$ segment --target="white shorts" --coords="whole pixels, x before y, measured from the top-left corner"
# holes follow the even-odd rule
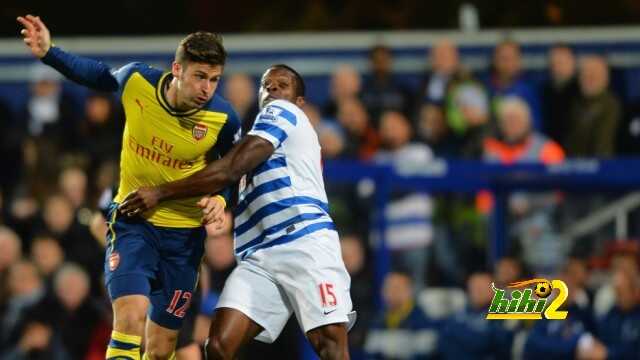
[[[330,230],[321,230],[291,242],[259,250],[240,261],[226,282],[216,308],[230,308],[239,310],[265,329],[255,339],[268,343],[275,342],[293,312],[298,321],[305,333],[320,326],[337,323],[346,323],[349,330],[355,321],[350,294],[350,279],[343,262],[337,232]]]

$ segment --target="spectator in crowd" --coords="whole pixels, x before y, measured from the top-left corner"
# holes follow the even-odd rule
[[[371,78],[364,84],[361,97],[364,105],[374,122],[373,126],[377,128],[380,117],[383,112],[387,110],[393,110],[403,112],[406,116],[410,116],[413,110],[412,99],[411,93],[405,88],[394,80],[392,70],[393,56],[390,48],[383,45],[377,45],[371,49],[369,54]]]
[[[351,296],[353,304],[353,308],[357,310],[358,316],[358,320],[349,333],[350,355],[355,358],[362,354],[367,330],[373,314],[374,316],[372,295],[374,291],[372,285],[372,276],[370,267],[362,239],[354,234],[346,234],[341,237],[341,246],[342,256],[347,270],[351,278]]]
[[[43,234],[34,238],[31,247],[31,260],[37,268],[40,275],[44,278],[48,285],[52,285],[53,277],[56,272],[64,262],[65,253],[59,243],[55,238]]]
[[[88,179],[87,175],[84,170],[76,166],[71,166],[62,170],[58,178],[58,187],[63,195],[65,196],[72,206],[75,212],[79,210],[82,207],[87,205]]]
[[[526,101],[530,109],[532,121],[532,127],[537,130],[541,130],[541,118],[540,99],[532,84],[525,80],[522,73],[522,58],[519,44],[512,40],[504,40],[497,45],[494,52],[493,61],[493,71],[488,86],[491,96],[493,105],[498,104],[503,96],[518,96]]]
[[[57,163],[50,159],[57,159],[62,153],[73,150],[77,145],[78,136],[75,131],[76,127],[76,112],[73,100],[62,90],[61,81],[61,75],[42,64],[36,64],[32,69],[31,96],[21,114],[21,125],[27,140],[27,146],[33,147],[33,162],[37,164],[36,168],[43,176],[49,176],[55,173]]]
[[[468,359],[489,358],[498,359],[509,358],[513,341],[514,331],[508,328],[509,323],[494,321],[487,321],[485,317],[487,310],[491,303],[493,296],[491,274],[484,272],[476,272],[471,275],[467,282],[467,291],[468,303],[466,308],[446,321],[439,337],[439,345],[441,353],[443,359],[460,360]]]
[[[91,93],[85,101],[84,108],[84,118],[78,125],[79,141],[82,145],[78,150],[86,154],[88,157],[91,173],[97,169],[104,161],[118,161],[120,154],[123,128],[124,123],[120,111],[120,107],[115,105],[114,100],[111,94],[97,93]]]
[[[225,77],[224,82],[224,96],[231,104],[237,113],[241,123],[243,134],[248,132],[251,128],[255,118],[258,113],[258,105],[256,97],[255,82],[249,75],[242,73],[235,73]]]
[[[443,105],[447,94],[447,90],[449,82],[452,78],[460,69],[458,49],[454,43],[448,39],[441,39],[434,44],[430,51],[429,56],[431,66],[431,70],[425,78],[425,82],[420,95],[422,103],[426,103],[439,105]]]
[[[445,112],[448,125],[459,138],[461,142],[459,152],[460,156],[467,158],[476,159],[480,157],[482,152],[482,142],[486,137],[490,130],[489,121],[489,105],[487,92],[480,82],[476,81],[470,73],[465,71],[459,71],[450,81],[447,94]]]
[[[25,316],[25,311],[40,301],[45,296],[45,287],[41,280],[36,268],[33,264],[27,261],[20,261],[15,263],[10,267],[8,275],[8,281],[7,306],[3,313],[0,324],[0,352],[12,346],[12,342],[16,340],[15,336]]]
[[[325,160],[340,158],[343,154],[346,146],[344,132],[341,127],[334,123],[328,122],[320,125],[317,130],[321,149],[322,159]]]
[[[362,103],[356,99],[346,99],[340,102],[338,110],[338,122],[344,130],[346,139],[345,144],[344,156],[365,161],[370,159],[377,150],[379,143],[379,137],[377,132],[370,122],[370,117]]]
[[[426,317],[423,311],[415,304],[413,284],[410,275],[400,272],[391,272],[384,279],[383,290],[384,309],[374,318],[365,342],[366,359],[429,359],[437,357],[438,329],[438,323]]]
[[[593,300],[594,308],[594,313],[597,318],[602,318],[615,306],[616,298],[616,292],[612,275],[618,271],[622,271],[632,275],[630,276],[640,278],[640,271],[637,251],[621,246],[614,245],[609,261],[608,271],[605,275],[605,279],[595,292]]]
[[[50,349],[44,353],[50,356],[55,354],[65,359],[78,359],[93,358],[104,355],[109,337],[110,329],[104,310],[89,297],[90,284],[88,275],[82,268],[73,264],[64,264],[55,276],[52,296],[45,297],[31,308],[26,311],[23,329],[20,333],[21,337],[17,347],[13,352],[18,360],[33,350]],[[34,345],[33,332],[43,337]]]
[[[356,99],[359,97],[361,90],[361,77],[358,71],[352,65],[346,64],[340,64],[333,71],[330,82],[329,97],[330,97],[323,107],[322,111],[323,115],[329,118],[336,118],[338,113],[339,103],[344,100],[352,99]]]
[[[416,134],[418,139],[423,142],[431,148],[435,156],[441,158],[448,158],[457,157],[459,150],[460,144],[459,140],[452,131],[447,122],[442,107],[434,104],[423,104],[419,110],[416,129]]]
[[[515,220],[511,228],[514,236],[518,238],[526,265],[535,272],[557,271],[568,251],[567,244],[558,240],[553,221],[553,217],[557,202],[557,198],[554,193],[546,194],[536,194],[514,193],[509,198],[509,207]],[[507,165],[517,163],[533,163],[554,164],[564,161],[564,152],[559,145],[532,128],[530,111],[527,103],[516,97],[509,97],[502,100],[498,112],[499,118],[498,122],[499,132],[498,137],[486,139],[484,143],[484,158],[488,161]]]
[[[10,228],[0,224],[0,314],[4,307],[8,298],[8,280],[9,268],[21,258],[22,252],[22,245],[20,237]]]
[[[501,288],[505,288],[511,283],[521,280],[525,277],[525,272],[521,263],[517,258],[510,256],[505,256],[496,261],[494,268],[494,276],[496,287]]]
[[[388,247],[392,252],[393,260],[399,267],[411,269],[411,273],[416,290],[421,290],[425,285],[425,275],[429,253],[428,249],[433,239],[433,229],[431,223],[431,219],[433,212],[433,204],[429,195],[411,191],[395,189],[390,202],[386,208],[385,216],[389,224],[386,230],[385,239]],[[408,120],[402,113],[394,111],[385,111],[381,117],[380,132],[382,149],[375,155],[374,161],[379,164],[391,165],[400,173],[409,174],[425,167],[433,158],[432,152],[426,145],[418,143],[412,143],[412,129]]]
[[[310,102],[305,102],[305,103],[302,107],[303,112],[307,115],[312,126],[317,130],[317,128],[321,125],[322,121],[322,116],[318,107]]]
[[[573,102],[570,113],[568,129],[564,143],[565,148],[570,157],[610,157],[615,155],[616,135],[621,114],[621,106],[617,97],[608,89],[609,83],[609,69],[605,59],[594,55],[583,58],[580,64],[579,82],[580,88],[580,97]]]
[[[567,299],[560,310],[569,312],[567,318],[563,320],[551,320],[543,319],[536,322],[527,337],[524,349],[524,359],[538,359],[542,358],[552,360],[559,359],[606,359],[606,349],[603,343],[595,337],[595,330],[592,309],[584,289],[580,285],[581,278],[575,277],[575,273],[569,271],[569,267],[565,266],[561,276],[569,289]]]
[[[602,340],[606,347],[606,357],[610,359],[635,359],[640,353],[640,279],[637,273],[625,271],[621,268],[615,271],[613,275],[613,281],[615,290],[616,304],[598,324],[598,336]]]
[[[571,104],[575,101],[579,94],[578,82],[576,75],[576,61],[575,56],[572,50],[568,45],[559,44],[552,47],[549,51],[548,59],[549,63],[549,78],[544,82],[542,87],[543,113],[544,117],[543,126],[543,130],[545,134],[558,143],[562,143],[567,132],[569,123]]]
[[[60,240],[60,243],[65,253],[66,260],[73,262],[78,264],[88,271],[91,280],[92,288],[92,295],[98,295],[101,293],[102,285],[101,277],[103,270],[104,249],[93,238],[88,227],[89,218],[85,224],[80,223],[71,203],[66,197],[60,194],[52,194],[45,202],[43,213],[43,223],[42,232],[48,233]]]

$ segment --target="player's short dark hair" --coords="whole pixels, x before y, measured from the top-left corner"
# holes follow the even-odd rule
[[[227,54],[223,44],[223,39],[221,35],[203,31],[199,31],[194,33],[190,34],[181,41],[176,51],[175,57],[175,61],[181,64],[188,62],[193,62],[204,63],[212,65],[219,65],[224,66],[226,61]]]
[[[296,70],[289,66],[285,64],[277,64],[270,67],[272,69],[283,69],[289,72],[294,76],[296,84],[296,96],[300,96],[304,97],[306,92],[306,86],[302,77]]]

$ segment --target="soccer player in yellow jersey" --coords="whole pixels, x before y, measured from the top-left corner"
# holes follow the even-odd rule
[[[239,129],[238,117],[226,101],[214,94],[223,71],[226,55],[220,36],[202,31],[191,34],[179,43],[170,72],[165,73],[142,63],[131,63],[113,71],[100,62],[70,54],[51,44],[50,33],[39,17],[29,15],[17,18],[24,28],[21,33],[27,46],[35,56],[77,83],[102,91],[119,92],[126,116],[121,156],[119,189],[109,214],[108,223],[109,232],[105,264],[105,280],[114,311],[114,328],[106,355],[107,359],[140,359],[141,337],[146,330],[145,359],[174,359],[176,339],[197,282],[198,269],[204,250],[205,231],[202,225],[198,197],[165,202],[152,210],[128,216],[118,213],[117,206],[128,193],[140,187],[157,185],[184,178],[204,168],[209,157],[221,157],[230,149]],[[213,209],[221,222],[226,201],[224,194],[218,194]],[[211,202],[202,198],[202,204]]]

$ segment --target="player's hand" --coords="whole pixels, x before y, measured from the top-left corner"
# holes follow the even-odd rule
[[[225,218],[225,205],[223,201],[217,196],[205,196],[196,204],[203,210],[202,223],[204,225],[213,225],[214,229],[218,230],[222,228],[224,224]]]
[[[160,198],[160,193],[158,189],[154,187],[142,187],[133,191],[128,194],[118,208],[121,214],[131,217],[138,215],[157,206]]]
[[[20,33],[23,37],[23,40],[35,57],[40,58],[44,57],[51,47],[51,37],[48,29],[38,16],[28,15],[24,17],[18,17],[17,20],[23,27]]]

